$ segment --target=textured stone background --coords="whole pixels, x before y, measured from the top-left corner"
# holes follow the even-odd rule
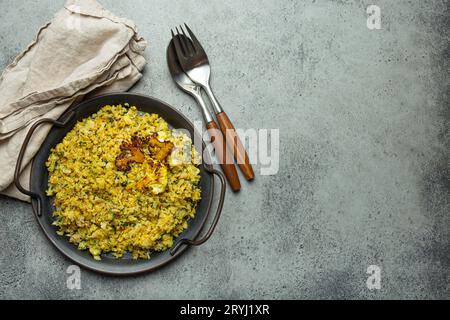
[[[82,290],[66,289],[66,269],[71,263],[53,248],[40,230],[28,204],[0,197],[0,298],[374,298],[450,298],[450,210],[449,55],[450,1],[325,0],[171,1],[130,0],[126,1],[101,0],[105,8],[136,21],[141,33],[150,43],[147,53],[149,64],[144,77],[132,91],[152,95],[170,103],[194,120],[202,118],[191,98],[176,89],[169,76],[165,60],[170,27],[186,21],[197,31],[213,62],[213,84],[219,98],[238,128],[280,128],[280,172],[273,176],[258,176],[252,185],[244,183],[241,194],[228,193],[222,220],[210,241],[201,247],[190,250],[174,263],[151,274],[129,278],[111,278],[82,270]],[[4,68],[32,39],[37,29],[62,7],[63,1],[39,0],[0,0],[0,67]],[[371,263],[382,267],[382,290],[370,292],[366,286],[366,269]],[[370,4],[381,6],[382,30],[368,30],[365,9]]]

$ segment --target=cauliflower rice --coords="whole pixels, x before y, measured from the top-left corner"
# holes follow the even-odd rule
[[[201,192],[199,187],[200,173],[198,166],[198,156],[188,136],[171,130],[166,122],[156,114],[140,113],[135,107],[107,105],[95,114],[79,122],[52,151],[46,164],[49,172],[48,196],[54,196],[54,225],[58,227],[57,234],[66,236],[81,250],[88,250],[96,260],[100,260],[101,254],[111,253],[118,258],[122,257],[127,251],[135,258],[149,259],[151,251],[162,251],[172,247],[174,238],[187,228],[187,220],[194,217],[197,204],[201,198]],[[122,149],[122,145],[136,137],[154,136],[162,143],[170,143],[171,151],[165,160],[155,160],[150,149],[141,148],[146,160],[140,163],[131,162],[124,172],[119,170],[115,162]]]

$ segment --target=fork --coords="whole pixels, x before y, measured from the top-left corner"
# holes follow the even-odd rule
[[[239,191],[241,187],[239,177],[231,153],[227,152],[227,146],[223,135],[215,121],[213,116],[208,107],[207,107],[201,94],[201,90],[200,86],[194,83],[185,73],[182,69],[177,58],[173,41],[170,41],[167,50],[167,60],[169,71],[178,87],[192,96],[193,96],[199,105],[202,111],[210,137],[215,149],[215,153],[230,186],[233,191],[235,192]]]
[[[207,55],[197,38],[188,26],[184,24],[190,37],[190,41],[182,26],[180,25],[181,33],[176,26],[176,32],[178,36],[175,35],[173,30],[171,30],[173,40],[177,56],[181,66],[184,71],[194,83],[196,83],[203,88],[211,101],[215,113],[221,129],[225,137],[227,145],[232,151],[234,157],[245,178],[248,180],[254,179],[254,173],[244,146],[239,138],[233,125],[229,118],[222,108],[211,89],[210,82],[210,77],[211,69]],[[179,36],[181,34],[184,36]]]

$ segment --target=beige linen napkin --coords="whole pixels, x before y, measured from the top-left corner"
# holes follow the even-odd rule
[[[13,184],[13,175],[19,151],[27,132],[34,122],[42,118],[51,118],[56,119],[73,103],[80,100],[88,94],[101,94],[109,92],[126,91],[139,80],[146,61],[143,55],[147,42],[138,35],[135,25],[132,21],[114,16],[94,0],[68,0],[63,9],[56,14],[53,20],[42,27],[34,40],[5,70],[0,78],[0,193],[29,202],[28,197],[20,193]],[[29,186],[30,163],[48,133],[50,126],[45,124],[35,132],[31,140],[24,158],[21,179],[25,188]]]

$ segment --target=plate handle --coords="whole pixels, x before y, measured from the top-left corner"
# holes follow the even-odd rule
[[[211,225],[205,235],[198,240],[194,240],[185,238],[180,239],[170,250],[170,253],[173,257],[183,244],[197,246],[202,244],[208,240],[211,236],[214,231],[217,224],[219,220],[223,207],[225,197],[226,185],[225,178],[223,174],[219,171],[209,166],[205,166],[205,170],[211,174],[217,175],[220,181],[221,185],[221,189],[219,199],[219,201],[216,212]],[[208,208],[207,217],[209,217],[211,210],[210,205]]]
[[[41,124],[45,123],[49,123],[55,125],[53,126],[62,127],[66,126],[68,122],[70,122],[75,114],[75,112],[71,111],[63,122],[60,122],[52,119],[46,118],[36,121],[31,127],[27,134],[20,150],[14,173],[14,182],[17,189],[22,193],[29,196],[34,199],[38,202],[37,211],[37,216],[41,217],[42,213],[42,204],[43,200],[42,195],[25,189],[20,182],[20,176],[23,159],[28,145],[34,132]]]

